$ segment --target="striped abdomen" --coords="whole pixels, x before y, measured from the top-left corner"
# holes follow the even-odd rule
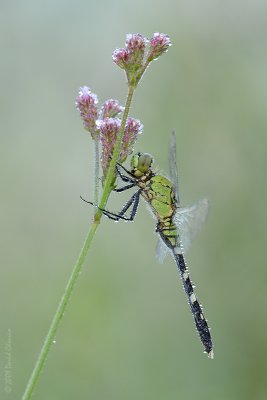
[[[213,348],[212,341],[209,328],[206,320],[203,314],[201,306],[198,301],[194,292],[194,288],[189,276],[188,270],[180,247],[179,242],[176,225],[172,221],[171,219],[166,219],[166,220],[158,222],[156,231],[160,234],[162,240],[171,250],[175,260],[177,268],[182,280],[184,289],[186,293],[190,307],[192,312],[196,327],[205,350],[210,358],[213,358]]]
[[[186,264],[184,258],[183,254],[181,254],[179,248],[179,253],[176,253],[174,248],[173,250],[173,254],[176,262],[177,268],[181,277],[183,283],[184,289],[187,295],[189,303],[194,319],[196,327],[205,350],[210,358],[213,358],[213,346],[209,328],[206,320],[203,314],[201,306],[198,301],[194,293],[193,285],[190,279]]]

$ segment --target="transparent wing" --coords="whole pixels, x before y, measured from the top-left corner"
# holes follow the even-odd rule
[[[209,204],[207,199],[203,198],[193,205],[189,207],[178,208],[177,212],[175,216],[175,222],[176,222],[180,238],[181,246],[183,253],[186,253],[190,247],[193,240],[200,231],[207,217]]]
[[[178,206],[180,202],[179,198],[178,177],[177,163],[176,148],[176,134],[174,130],[173,130],[170,135],[169,142],[169,167],[170,179],[174,186],[177,204]],[[166,256],[170,251],[170,250],[161,239],[162,238],[158,238],[157,244],[156,247],[156,258],[158,262],[162,264]]]
[[[169,163],[170,179],[174,186],[176,196],[177,204],[179,207],[180,201],[179,195],[178,174],[177,164],[176,149],[176,134],[174,130],[173,130],[170,135],[169,144]]]
[[[156,246],[156,257],[157,261],[161,264],[163,264],[164,260],[167,255],[168,254],[172,254],[172,252],[163,241],[161,238],[158,238],[158,240]]]
[[[208,200],[205,198],[200,200],[195,204],[189,207],[179,208],[175,216],[175,222],[176,222],[181,244],[181,250],[183,254],[187,253],[194,239],[200,231],[207,217],[208,213],[208,206],[209,208]],[[162,264],[167,254],[171,251],[159,237],[156,247],[156,258],[158,262]]]
[[[158,240],[156,246],[156,257],[157,261],[162,265],[165,258],[169,251],[169,250],[165,243],[160,239],[162,238],[158,238]]]
[[[170,179],[174,186],[175,190],[178,209],[175,216],[175,221],[178,231],[180,240],[181,252],[186,253],[189,249],[192,242],[200,231],[207,217],[209,204],[206,198],[201,199],[193,205],[188,207],[179,207],[180,202],[178,180],[178,174],[176,156],[176,136],[175,131],[172,131],[170,136],[169,145],[169,159]],[[156,258],[161,264],[170,250],[159,237],[156,248]]]

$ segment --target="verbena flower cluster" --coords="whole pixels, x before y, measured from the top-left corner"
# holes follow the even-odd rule
[[[104,174],[105,175],[109,166],[110,158],[113,152],[116,142],[117,136],[119,132],[121,125],[121,120],[118,118],[107,118],[98,122],[100,130],[100,135],[102,150],[101,162]],[[137,138],[137,135],[141,133],[143,129],[143,126],[139,120],[132,118],[128,118],[126,124],[123,137],[120,151],[119,162],[122,163],[126,160],[127,156],[132,153],[135,142]]]
[[[117,100],[112,99],[106,100],[100,108],[97,107],[98,101],[97,95],[91,92],[88,86],[80,87],[79,93],[76,99],[76,106],[79,111],[82,118],[85,129],[90,132],[93,140],[101,141],[101,161],[104,177],[106,175],[116,142],[117,136],[121,126],[121,120],[119,117],[124,108],[120,106]],[[142,132],[143,126],[139,120],[132,118],[128,118],[125,126],[119,159],[118,162],[124,162],[129,154],[133,151],[133,147],[138,134]]]
[[[126,38],[125,48],[116,49],[113,53],[113,61],[121,68],[125,70],[128,82],[131,85],[137,85],[140,79],[150,62],[157,59],[161,55],[166,52],[171,45],[170,39],[168,35],[160,33],[154,33],[153,38],[149,39],[140,34],[128,34]]]
[[[92,139],[101,143],[101,161],[104,177],[106,176],[121,126],[121,114],[125,109],[119,105],[117,100],[112,99],[106,100],[100,108],[98,108],[98,99],[96,94],[92,93],[88,86],[80,87],[79,93],[76,99],[76,106],[80,113],[85,129],[91,134]],[[169,36],[161,33],[154,33],[153,38],[149,39],[140,34],[127,34],[125,47],[114,51],[112,56],[115,63],[121,68],[125,70],[129,87],[135,88],[140,80],[143,74],[150,62],[156,59],[162,54],[166,52],[171,44]],[[131,154],[138,134],[142,132],[143,126],[140,121],[132,118],[127,118],[120,149],[119,162],[124,162],[129,154]]]

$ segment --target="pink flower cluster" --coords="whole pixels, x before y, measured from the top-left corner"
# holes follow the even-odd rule
[[[76,107],[79,111],[85,128],[87,130],[91,133],[93,140],[99,140],[99,127],[98,121],[107,118],[113,118],[125,109],[121,106],[120,106],[117,100],[110,99],[104,102],[100,110],[97,108],[98,100],[97,95],[91,92],[90,88],[86,86],[81,87],[75,103]]]
[[[161,55],[166,52],[167,52],[168,49],[172,44],[168,35],[160,33],[154,33],[153,37],[150,41],[150,46],[148,56],[148,60],[150,61],[155,60]]]
[[[98,99],[96,94],[92,93],[88,87],[84,86],[85,87],[81,87],[75,103],[76,107],[79,111],[85,128],[87,130],[91,133],[93,139],[96,139],[98,132],[96,126],[96,122],[98,115],[98,111],[97,107]]]
[[[106,100],[102,106],[100,112],[100,118],[103,119],[108,118],[112,118],[124,110],[124,107],[120,106],[117,100],[111,99],[107,100]]]
[[[109,165],[111,157],[113,153],[116,142],[117,137],[121,126],[121,120],[118,118],[106,118],[98,122],[98,125],[100,129],[100,137],[102,149],[101,160],[102,167],[104,175],[105,176],[107,172]],[[119,158],[118,162],[124,162],[129,154],[131,154],[138,134],[142,132],[143,126],[140,121],[132,118],[128,118],[126,124]]]
[[[105,101],[99,110],[97,107],[98,100],[96,94],[92,93],[88,87],[85,86],[80,88],[79,94],[76,99],[76,106],[80,113],[85,129],[90,132],[93,139],[101,142],[101,160],[104,176],[106,175],[116,142],[117,137],[121,126],[121,120],[118,116],[124,109],[117,100],[111,99]],[[141,132],[143,127],[139,120],[128,118],[126,124],[123,138],[121,146],[121,152],[118,161],[123,162],[132,151],[135,142],[137,138],[137,134]]]
[[[137,85],[142,75],[150,62],[158,58],[162,54],[167,51],[171,44],[169,36],[165,34],[161,33],[154,33],[153,37],[149,40],[140,34],[131,34],[127,35],[126,39],[125,48],[116,49],[113,53],[112,57],[114,62],[121,68],[125,70],[127,78],[129,84]]]
[[[143,132],[143,126],[139,120],[132,118],[128,118],[126,124],[124,132],[123,140],[121,148],[120,158],[120,162],[124,162],[129,154],[131,154],[133,150],[133,147],[137,139],[137,135]]]
[[[106,100],[100,108],[97,107],[98,101],[96,94],[92,93],[89,87],[85,86],[80,88],[79,94],[76,99],[76,106],[79,111],[85,129],[91,133],[93,140],[101,142],[101,159],[104,176],[106,175],[115,146],[117,138],[121,128],[121,121],[119,114],[123,112],[124,108],[120,106],[117,100],[112,99]],[[162,33],[154,33],[153,37],[149,40],[140,34],[127,34],[125,47],[114,51],[112,56],[115,63],[121,68],[125,70],[129,86],[134,89],[140,80],[150,62],[151,62],[167,51],[171,44],[169,36]],[[143,126],[140,121],[132,118],[128,118],[126,124],[120,150],[119,162],[124,162],[128,155],[132,153],[134,144],[139,133],[141,133]]]

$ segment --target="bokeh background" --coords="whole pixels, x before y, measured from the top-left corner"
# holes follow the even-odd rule
[[[168,53],[152,64],[137,90],[131,114],[143,122],[145,129],[136,146],[136,151],[147,151],[153,154],[159,171],[168,172],[168,138],[172,127],[177,130],[181,196],[183,204],[189,204],[206,195],[211,201],[209,219],[186,259],[210,324],[215,345],[215,358],[212,362],[203,354],[175,266],[170,258],[161,266],[155,260],[155,223],[143,205],[134,223],[114,223],[102,220],[79,280],[34,394],[34,399],[149,400],[173,399],[262,400],[267,398],[266,290],[267,162],[267,2],[259,1],[167,0],[163,2],[147,1],[2,1],[0,14],[1,72],[1,136],[0,159],[1,189],[1,275],[0,283],[1,311],[1,399],[20,399],[58,303],[81,247],[94,211],[79,199],[80,194],[87,198],[93,197],[93,145],[83,127],[74,103],[80,85],[88,85],[99,97],[100,102],[112,97],[125,102],[126,86],[123,71],[112,63],[111,54],[116,47],[123,47],[126,33],[138,32],[150,37],[157,31],[170,34],[173,44]],[[6,391],[7,352],[11,352],[11,392]],[[126,198],[113,195],[108,208],[118,211]]]

